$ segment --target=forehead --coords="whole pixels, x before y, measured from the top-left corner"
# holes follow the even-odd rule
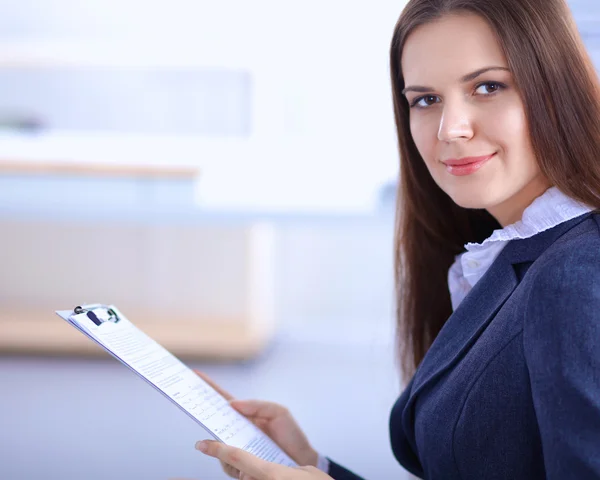
[[[466,74],[487,66],[502,66],[507,67],[506,59],[499,43],[493,31],[486,21],[477,15],[468,13],[462,13],[445,16],[433,22],[422,25],[414,30],[407,38],[402,54],[402,69],[406,85],[418,83],[425,83],[430,84],[437,81],[456,80]]]

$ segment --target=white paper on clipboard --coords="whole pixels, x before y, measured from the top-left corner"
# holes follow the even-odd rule
[[[135,326],[114,306],[95,304],[81,306],[72,311],[65,310],[55,312],[62,318],[98,344],[169,399],[192,418],[217,440],[244,450],[262,459],[288,466],[297,466],[295,462],[284,452],[263,432],[250,421],[230,406],[227,400],[171,353]]]

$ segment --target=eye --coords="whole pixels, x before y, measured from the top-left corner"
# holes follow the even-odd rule
[[[486,95],[490,95],[496,93],[505,87],[504,85],[498,82],[487,82],[478,85],[475,91],[476,94]]]
[[[425,95],[414,99],[410,106],[413,107],[422,108],[426,108],[434,104],[439,102],[439,98],[437,96],[433,95]]]

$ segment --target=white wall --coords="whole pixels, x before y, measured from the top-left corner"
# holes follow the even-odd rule
[[[324,222],[306,222],[281,226],[277,232],[276,277],[276,315],[285,330],[299,339],[308,339],[315,341],[347,343],[390,344],[394,334],[393,269],[393,222],[391,217],[382,216],[378,219],[339,220],[328,224]]]

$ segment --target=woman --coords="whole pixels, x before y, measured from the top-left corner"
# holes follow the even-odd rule
[[[403,371],[411,380],[390,413],[390,434],[393,452],[400,463],[414,475],[428,479],[600,479],[600,216],[594,209],[600,208],[600,86],[564,0],[410,0],[398,21],[391,46],[391,73],[401,164],[397,213],[396,268],[399,340]],[[313,479],[355,479],[359,477],[316,454],[285,408],[262,402],[233,402],[242,413],[257,421],[292,458],[307,468],[295,469],[269,464],[225,445],[209,442],[207,453],[221,459],[231,475],[243,472],[242,478]]]

